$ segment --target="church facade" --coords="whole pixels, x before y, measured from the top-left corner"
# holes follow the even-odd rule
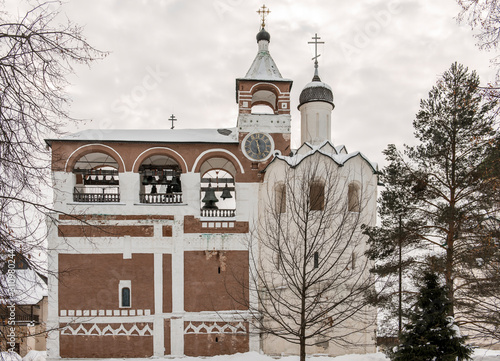
[[[376,166],[360,153],[348,153],[344,147],[333,146],[330,138],[333,97],[330,87],[315,76],[301,93],[302,144],[300,150],[292,151],[290,141],[290,92],[292,80],[283,78],[269,52],[270,35],[262,28],[257,37],[258,53],[246,75],[235,80],[238,111],[236,127],[228,129],[188,129],[84,131],[58,139],[46,140],[52,151],[52,171],[54,186],[54,212],[48,220],[49,236],[49,304],[47,328],[57,330],[50,333],[47,342],[49,359],[74,358],[161,357],[166,355],[209,356],[259,350],[272,354],[295,353],[288,343],[262,339],[252,320],[260,301],[252,284],[255,259],[249,243],[265,212],[267,188],[273,189],[283,170],[319,156],[337,169],[351,169],[343,177],[346,200],[356,206],[356,192],[348,187],[352,182],[366,191],[366,206],[363,215],[366,223],[374,223],[377,179]],[[359,347],[348,350],[323,345],[312,352],[336,354],[374,351],[374,327],[367,318]],[[265,104],[271,111],[267,114],[253,114],[252,107]]]

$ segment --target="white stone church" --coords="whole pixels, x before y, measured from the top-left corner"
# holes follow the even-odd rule
[[[282,244],[273,250],[263,243],[274,238],[266,236],[267,226],[276,227],[275,219],[291,222],[299,206],[321,222],[315,229],[322,229],[321,237],[315,237],[322,246],[298,258],[310,257],[305,269],[314,271],[330,264],[329,273],[313,285],[315,290],[331,286],[327,300],[349,291],[346,285],[367,284],[368,274],[363,254],[366,241],[360,230],[362,224],[374,225],[376,210],[377,167],[359,152],[349,153],[346,147],[332,144],[331,136],[334,101],[331,87],[320,80],[316,63],[313,80],[304,86],[300,96],[301,147],[291,150],[290,79],[283,78],[269,52],[270,35],[263,26],[257,37],[257,55],[245,76],[236,79],[237,116],[234,129],[197,129],[117,130],[105,133],[89,130],[46,141],[52,150],[55,213],[49,219],[49,312],[47,329],[55,329],[47,339],[48,358],[126,358],[176,356],[209,356],[250,351],[262,351],[269,354],[297,354],[298,346],[268,332],[260,331],[255,317],[279,299],[262,294],[263,281],[258,279],[257,273],[286,269],[286,246],[298,241],[305,228],[298,223],[284,225]],[[315,325],[336,325],[309,340],[308,353],[336,354],[375,352],[375,310],[360,303],[361,293],[354,293],[320,315]],[[293,304],[296,296],[282,275],[272,280],[286,286],[279,292]],[[276,326],[272,318],[261,313],[267,326]],[[263,106],[268,107],[267,115],[251,112]],[[360,306],[355,313],[350,308],[354,303]],[[279,288],[274,285],[269,295]]]

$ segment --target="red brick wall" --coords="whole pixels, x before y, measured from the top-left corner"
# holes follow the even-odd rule
[[[249,350],[249,339],[247,334],[186,334],[184,337],[184,352],[186,356],[212,356],[226,354],[230,354],[248,352]]]
[[[248,274],[249,270],[248,255],[248,251],[192,251],[184,253],[184,299],[185,311],[190,312],[227,310],[243,310],[248,309]]]
[[[172,312],[172,254],[164,254],[163,257],[163,312],[168,313]]]
[[[165,320],[164,323],[164,346],[165,350],[164,354],[166,355],[170,355],[171,353],[171,333],[170,320]]]
[[[137,237],[154,237],[154,226],[137,226],[125,225],[121,226],[99,225],[58,225],[58,236],[61,237],[120,237],[124,236]]]
[[[150,309],[154,314],[154,260],[152,254],[133,254],[131,259],[123,259],[123,254],[59,254],[59,309],[64,310],[114,310],[119,309],[119,280],[131,280],[131,286],[132,300],[131,309]]]

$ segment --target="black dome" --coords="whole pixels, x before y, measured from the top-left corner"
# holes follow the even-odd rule
[[[263,27],[259,32],[256,37],[257,41],[258,42],[262,40],[268,40],[266,41],[270,42],[270,35]]]
[[[326,102],[334,106],[333,99],[333,93],[330,87],[326,84],[322,82],[317,81],[313,81],[305,86],[301,93],[299,97],[299,107],[304,104],[310,102],[317,101],[321,101]]]

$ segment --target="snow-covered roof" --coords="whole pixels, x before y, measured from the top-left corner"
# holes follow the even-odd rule
[[[94,129],[86,130],[71,134],[58,139],[46,139],[47,144],[51,145],[52,141],[79,141],[134,142],[161,143],[238,143],[238,135],[237,128],[229,128],[227,129],[122,129],[106,130]]]
[[[306,88],[320,87],[330,89],[328,90],[332,91],[332,89],[328,84],[321,81],[312,81],[304,86],[304,90]]]
[[[308,142],[304,142],[298,149],[293,152],[295,154],[309,154],[312,150],[317,149],[321,150],[327,153],[344,154],[348,154],[347,148],[343,145],[339,145],[335,146],[331,141],[326,140],[317,145],[312,144]]]
[[[358,151],[351,153],[347,153],[345,146],[334,147],[332,142],[327,140],[317,145],[313,145],[309,143],[305,143],[291,156],[276,155],[264,170],[265,171],[274,161],[278,160],[286,162],[290,167],[295,168],[305,159],[315,154],[321,154],[331,159],[340,166],[344,166],[346,162],[357,157],[361,157],[372,169],[374,174],[379,172],[377,163],[371,161],[362,153]]]
[[[9,289],[9,293],[13,296],[10,301],[20,305],[30,305],[37,304],[43,297],[48,295],[47,285],[39,274],[35,271],[31,269],[16,269],[13,275],[14,279],[14,282],[8,282],[7,275],[3,273],[1,276],[3,279],[1,284],[8,285]],[[4,303],[6,300],[0,300],[0,303]]]
[[[248,80],[284,81],[292,81],[289,79],[284,79],[281,74],[268,49],[269,42],[265,40],[261,40],[259,43],[259,50],[253,62],[244,78]]]

